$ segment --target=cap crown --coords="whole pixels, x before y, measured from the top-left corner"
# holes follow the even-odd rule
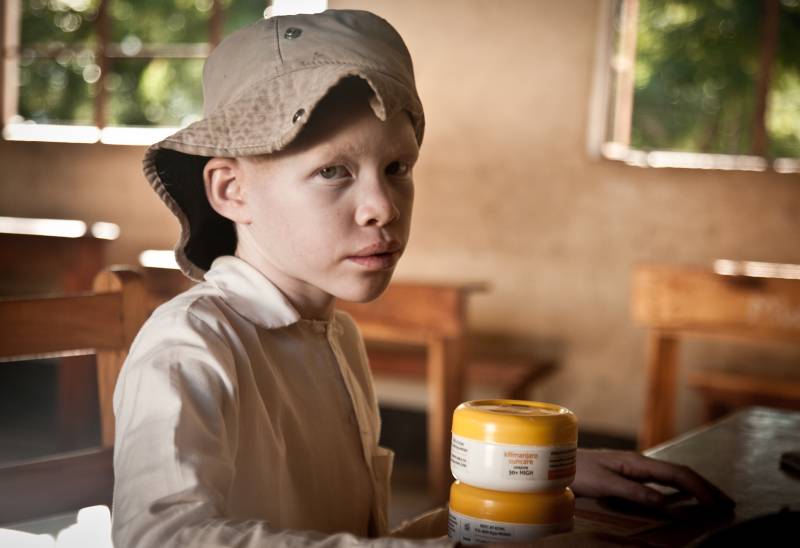
[[[232,34],[220,43],[207,59],[203,73],[204,112],[205,118],[239,98],[257,83],[302,69],[335,64],[373,69],[402,80],[404,84],[414,86],[414,78],[410,56],[400,35],[383,19],[369,12],[352,10],[328,10],[323,14],[303,14],[262,19]]]

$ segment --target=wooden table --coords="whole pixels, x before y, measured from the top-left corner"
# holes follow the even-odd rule
[[[632,513],[611,512],[608,507],[590,499],[578,499],[576,511],[576,533],[602,530],[659,545],[670,546],[684,546],[699,536],[732,524],[781,510],[786,507],[800,511],[800,476],[792,475],[779,467],[780,457],[783,452],[800,450],[800,412],[760,407],[752,407],[738,412],[710,425],[692,431],[653,448],[645,453],[652,457],[689,466],[718,486],[736,501],[737,506],[732,514],[714,517],[700,507],[691,505],[680,508],[671,518],[646,512]]]
[[[634,320],[648,329],[648,344],[645,407],[639,438],[640,449],[646,449],[675,436],[675,417],[678,387],[680,343],[685,338],[710,338],[750,344],[800,344],[800,280],[763,277],[722,275],[705,268],[676,265],[639,265],[633,272],[631,309]],[[737,382],[735,389],[744,392],[759,389],[772,405],[784,399],[800,399],[800,383],[786,379],[771,380],[755,372],[748,382]],[[720,379],[731,376],[718,373]]]

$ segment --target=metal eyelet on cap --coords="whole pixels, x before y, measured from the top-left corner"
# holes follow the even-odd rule
[[[296,123],[305,113],[305,109],[301,108],[295,112],[292,119],[292,123]]]
[[[295,27],[288,27],[284,34],[284,38],[289,40],[297,38],[302,34],[302,29]]]

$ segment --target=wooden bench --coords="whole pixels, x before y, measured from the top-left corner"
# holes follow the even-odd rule
[[[77,238],[39,235],[0,233],[0,298],[34,295],[69,293],[91,290],[94,277],[105,266],[106,252],[109,241],[88,236]],[[59,359],[59,365],[54,371],[56,396],[55,406],[58,435],[58,446],[63,449],[82,447],[96,434],[85,426],[96,419],[96,392],[92,383],[96,371],[93,358],[84,356],[72,356]],[[23,372],[6,373],[13,380],[19,375],[31,375]]]
[[[35,298],[0,300],[0,363],[33,358],[95,353],[97,357],[97,385],[100,407],[102,447],[77,452],[55,455],[40,459],[2,464],[0,468],[0,523],[9,523],[77,509],[83,506],[98,504],[110,505],[113,488],[112,448],[114,437],[114,421],[112,402],[114,386],[129,346],[145,319],[144,303],[145,291],[140,275],[128,270],[104,270],[94,279],[94,292]]]
[[[634,269],[632,289],[632,313],[635,321],[648,329],[648,346],[645,409],[639,440],[641,448],[648,448],[673,437],[679,366],[679,343],[685,337],[700,337],[759,344],[776,343],[800,344],[800,280],[745,276],[721,275],[707,269],[678,266],[643,265]],[[710,414],[716,414],[723,408],[749,403],[797,405],[800,400],[800,378],[768,378],[756,369],[751,373],[733,373],[706,370],[689,373],[688,380],[706,398],[706,408]]]

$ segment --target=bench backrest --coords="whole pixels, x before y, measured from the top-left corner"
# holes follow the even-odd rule
[[[473,292],[485,290],[484,284],[456,284],[452,285],[398,281],[392,283],[380,297],[371,302],[364,304],[338,301],[336,306],[350,314],[359,326],[365,338],[369,340],[381,340],[397,342],[423,343],[430,338],[449,338],[463,336],[467,326],[467,296]]]
[[[634,320],[647,327],[686,335],[731,337],[741,339],[800,342],[800,280],[721,275],[708,270],[685,267],[643,265],[636,268],[633,275],[632,312]]]
[[[43,357],[54,357],[93,353],[97,353],[100,404],[103,444],[107,446],[113,445],[113,413],[111,409],[111,397],[118,373],[133,339],[146,318],[145,297],[146,293],[141,274],[127,268],[112,268],[99,272],[95,278],[92,293],[0,300],[0,362],[15,361]]]
[[[112,401],[114,385],[132,340],[146,318],[144,285],[140,274],[129,270],[103,270],[94,278],[94,292],[75,295],[0,300],[0,363],[44,356],[54,357],[96,352],[102,439],[103,447],[76,453],[57,455],[31,461],[3,464],[0,468],[0,524],[81,508],[91,504],[109,504],[113,487],[113,471],[111,463],[114,428]]]

